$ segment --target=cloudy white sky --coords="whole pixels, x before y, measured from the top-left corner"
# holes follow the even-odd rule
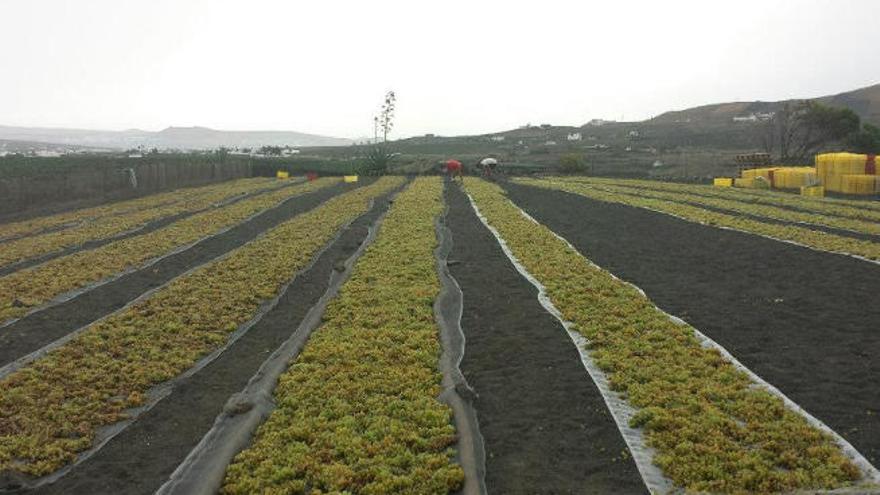
[[[579,125],[592,118],[642,120],[667,110],[730,100],[771,100],[836,93],[880,82],[880,0],[778,1],[522,1],[446,0],[442,1],[224,0],[0,0],[0,124],[115,129],[199,125],[225,129],[283,129],[345,137],[370,136],[373,117],[387,88],[398,92],[397,137],[432,132],[440,134],[482,133],[514,127],[530,122]]]

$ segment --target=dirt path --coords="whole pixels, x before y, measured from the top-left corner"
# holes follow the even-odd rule
[[[873,464],[880,462],[880,394],[876,393],[880,377],[880,305],[876,304],[880,288],[880,266],[841,255],[824,253],[744,233],[708,227],[647,210],[600,202],[562,192],[505,184],[511,198],[535,218],[571,242],[590,259],[616,275],[641,287],[658,306],[670,313],[679,316],[725,347],[740,361],[849,441]]]
[[[368,233],[368,228],[388,206],[387,196],[377,199],[373,209],[359,218],[348,228],[318,258],[314,266],[296,278],[278,304],[246,333],[215,360],[178,385],[173,392],[109,442],[98,452],[55,483],[26,493],[55,494],[85,493],[94,494],[152,494],[159,488],[208,431],[232,394],[241,391],[263,362],[296,328],[300,321],[326,290],[334,267],[355,252]]]
[[[463,291],[464,304],[461,324],[466,341],[462,372],[479,397],[474,402],[486,453],[486,482],[489,493],[518,494],[553,493],[645,493],[646,489],[626,446],[600,394],[582,365],[577,350],[561,325],[538,302],[536,289],[516,271],[492,235],[477,218],[463,193],[456,187],[449,187],[446,196],[449,209],[447,224],[452,231],[453,247],[449,256],[451,272]]]
[[[123,276],[106,284],[97,287],[65,302],[32,314],[0,329],[0,366],[6,365],[121,307],[141,294],[170,280],[190,269],[244,244],[263,232],[299,214],[312,209],[332,197],[359,186],[340,184],[295,197],[221,234],[208,238],[181,252],[165,258],[150,266]]]

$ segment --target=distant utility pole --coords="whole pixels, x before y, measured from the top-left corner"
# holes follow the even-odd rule
[[[378,116],[374,116],[374,143],[378,142],[378,136],[379,118]]]

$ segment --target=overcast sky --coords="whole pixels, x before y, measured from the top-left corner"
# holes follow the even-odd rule
[[[0,124],[115,129],[199,125],[224,129],[282,129],[352,138],[372,135],[372,119],[387,88],[398,93],[398,116],[394,135],[480,133],[509,129],[529,122],[580,125],[593,118],[640,120],[668,110],[722,101],[822,96],[880,82],[880,1],[584,1],[465,1],[195,0],[0,0]]]

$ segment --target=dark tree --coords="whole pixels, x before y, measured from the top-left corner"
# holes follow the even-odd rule
[[[800,101],[791,103],[784,103],[778,111],[761,127],[761,141],[765,151],[775,156],[779,163],[802,163],[830,144],[845,142],[860,129],[860,117],[850,109],[827,106],[814,101]]]
[[[278,146],[271,146],[268,145],[260,147],[259,151],[260,154],[268,156],[280,156],[282,153],[282,147]]]
[[[880,154],[880,127],[865,123],[859,132],[855,133],[849,137],[848,144],[852,150],[859,153],[874,154]]]

